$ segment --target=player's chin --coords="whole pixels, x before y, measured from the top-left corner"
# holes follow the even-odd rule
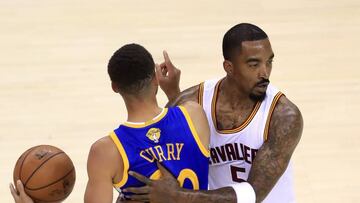
[[[263,89],[255,89],[251,92],[250,97],[252,100],[257,101],[263,101],[265,99],[266,93],[266,88],[261,88]]]

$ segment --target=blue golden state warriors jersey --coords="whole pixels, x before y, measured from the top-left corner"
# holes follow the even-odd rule
[[[133,177],[128,175],[129,170],[137,172],[152,179],[156,179],[160,178],[160,172],[157,167],[156,160],[164,166],[177,178],[181,186],[188,189],[201,190],[208,190],[208,173],[209,155],[208,148],[203,146],[200,140],[189,115],[187,111],[184,107],[180,107],[165,108],[159,116],[143,124],[133,123],[125,123],[111,133],[111,137],[119,151],[124,163],[124,173],[121,181],[113,185],[121,194],[121,190],[128,187],[137,187],[145,185]]]

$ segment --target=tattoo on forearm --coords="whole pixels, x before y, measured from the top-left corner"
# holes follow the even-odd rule
[[[223,187],[225,188],[220,188],[216,190],[202,191],[196,191],[184,190],[180,196],[177,202],[196,203],[225,203],[223,202],[230,203],[236,203],[237,201],[235,192],[232,187]]]

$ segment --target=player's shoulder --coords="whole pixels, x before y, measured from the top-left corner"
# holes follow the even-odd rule
[[[191,101],[187,101],[181,105],[186,111],[191,119],[194,123],[195,126],[201,126],[203,125],[208,128],[208,124],[207,120],[206,115],[201,105],[200,106],[197,102]]]
[[[190,126],[194,126],[195,130],[193,133],[194,136],[198,136],[201,142],[200,147],[205,156],[208,156],[208,147],[207,147],[209,143],[210,131],[206,116],[204,111],[203,110],[202,106],[201,106],[197,103],[193,101],[188,101],[182,104],[182,108],[185,108],[185,115],[187,118],[187,122],[189,122]]]
[[[104,136],[106,137],[103,137],[94,142],[91,147],[91,150],[97,153],[104,153],[110,149],[112,148],[113,142],[109,136]]]
[[[203,109],[201,105],[194,101],[187,101],[181,104],[181,106],[182,106],[190,113],[198,113],[202,111],[203,111]]]
[[[106,136],[104,137],[103,137],[94,142],[91,146],[89,154],[89,158],[92,158],[98,160],[108,161],[112,161],[119,156],[118,149],[117,149],[115,144],[111,138],[109,137],[111,136]]]
[[[276,105],[274,112],[274,116],[287,117],[291,116],[294,117],[300,117],[302,116],[299,108],[289,99],[284,95],[280,97]]]
[[[178,106],[187,118],[193,121],[195,125],[198,125],[200,121],[202,124],[202,120],[206,120],[206,116],[203,110],[202,106],[200,106],[197,102],[191,101],[187,101]]]
[[[300,139],[302,130],[303,128],[303,118],[301,113],[298,107],[291,101],[285,96],[284,95],[279,98],[279,99],[276,105],[271,119],[270,128],[270,133],[273,134],[277,134],[279,135],[286,131],[291,131],[294,133],[285,133],[288,135],[293,137],[293,139]]]
[[[113,179],[117,178],[116,180],[123,176],[120,175],[123,169],[123,162],[122,158],[117,151],[117,149],[109,135],[105,137],[101,138],[94,142],[91,146],[87,162],[87,167],[89,178],[101,177],[108,179]]]

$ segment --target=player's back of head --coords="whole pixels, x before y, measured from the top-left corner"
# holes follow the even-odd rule
[[[253,41],[260,40],[268,38],[267,34],[260,28],[257,26],[252,24],[246,23],[241,23],[234,26],[226,32],[223,38],[223,42],[222,46],[224,59],[226,60],[230,60],[231,61],[236,53],[241,51],[242,42],[247,41]]]
[[[112,82],[114,83],[121,94],[132,95],[138,95],[149,89],[151,82],[155,75],[155,66],[154,61],[151,55],[143,46],[136,44],[127,44],[122,47],[116,51],[110,59],[108,65],[108,73]]]

